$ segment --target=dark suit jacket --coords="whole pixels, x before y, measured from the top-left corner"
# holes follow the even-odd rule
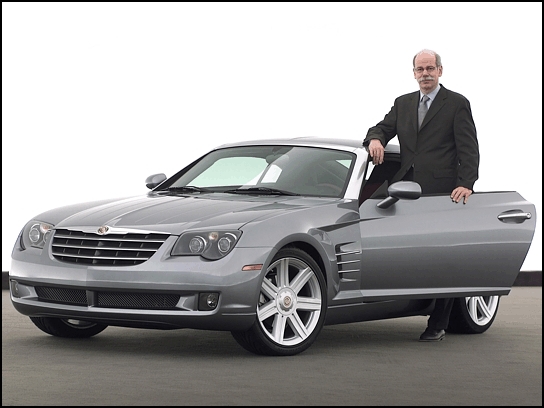
[[[440,84],[440,89],[430,107],[419,130],[418,129],[418,119],[419,91],[401,96],[396,99],[392,108],[383,120],[369,130],[363,143],[366,147],[372,139],[379,139],[384,147],[396,134],[399,140],[401,157],[401,169],[395,176],[391,183],[402,179],[413,165],[413,179],[421,185],[423,194],[450,193],[459,185],[473,190],[474,183],[478,179],[479,151],[476,130],[469,102],[463,95],[450,91]]]

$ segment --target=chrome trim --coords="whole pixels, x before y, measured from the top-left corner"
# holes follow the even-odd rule
[[[60,254],[53,254],[59,256],[73,258],[95,259],[108,260],[113,260],[120,261],[118,260],[129,261],[145,261],[150,258],[124,257],[117,257],[95,256],[89,256],[74,254],[67,254],[64,253]]]
[[[353,260],[349,261],[338,261],[337,263],[338,265],[342,264],[357,263],[361,261],[359,260]]]
[[[519,212],[517,213],[513,213],[497,215],[499,220],[512,219],[518,218],[531,219],[532,215],[531,213],[527,212]]]
[[[93,236],[80,237],[72,235],[65,235],[55,232],[55,238],[74,239],[85,240],[92,241],[90,240],[107,241],[119,241],[120,237],[112,237],[114,236],[108,237],[103,236],[91,237]],[[130,239],[122,238],[123,242],[141,242],[143,239]],[[153,243],[163,243],[165,240],[147,240],[144,242]],[[97,249],[94,246],[93,249]],[[120,249],[118,248],[112,248],[115,249]],[[80,232],[85,232],[84,230]],[[165,234],[164,232],[160,234]]]
[[[337,257],[340,256],[354,254],[360,254],[363,252],[359,250],[356,251],[350,251],[337,253],[335,254]]]
[[[340,274],[352,272],[360,272],[360,269],[353,269],[351,270],[339,270],[338,273]]]
[[[110,225],[107,233],[108,235],[115,234],[128,234],[132,233],[139,234],[166,234],[171,235],[171,233],[167,231],[161,231],[147,230],[128,228],[111,227]],[[98,227],[94,226],[61,226],[57,225],[54,230],[60,229],[74,231],[80,231],[80,232],[97,234]],[[101,239],[107,239],[102,237],[104,236],[101,235]]]
[[[52,247],[65,248],[69,248],[84,249],[95,250],[100,249],[98,250],[125,251],[143,252],[147,251],[152,252],[156,252],[156,249],[135,248],[123,247],[111,247],[103,246],[99,247],[91,246],[78,245],[64,244],[58,244],[52,243]],[[162,241],[144,241],[147,242],[164,242]],[[122,241],[126,242],[127,240]],[[84,239],[87,240],[87,238]]]

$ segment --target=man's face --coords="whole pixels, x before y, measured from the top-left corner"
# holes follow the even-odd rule
[[[439,85],[439,79],[442,75],[442,67],[436,67],[436,59],[434,55],[423,53],[415,58],[414,77],[418,82],[421,91],[426,94],[434,90]]]

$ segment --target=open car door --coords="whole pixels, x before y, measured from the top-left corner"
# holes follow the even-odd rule
[[[387,182],[362,202],[359,209],[362,252],[361,289],[366,300],[382,300],[407,297],[414,298],[455,297],[483,295],[501,295],[508,294],[518,274],[527,254],[535,231],[536,219],[535,206],[527,201],[517,192],[485,192],[472,194],[466,204],[452,202],[449,194],[424,196],[414,195],[418,187],[417,183],[404,181],[391,185],[387,194]],[[391,191],[396,197],[390,197]]]

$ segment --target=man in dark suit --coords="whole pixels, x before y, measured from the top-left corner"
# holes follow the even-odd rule
[[[433,51],[424,49],[413,57],[413,72],[420,89],[415,92],[398,97],[390,111],[381,122],[369,129],[363,145],[367,147],[374,164],[383,164],[384,148],[393,137],[398,136],[401,156],[401,168],[391,181],[412,180],[420,184],[423,194],[449,194],[453,202],[458,203],[462,200],[465,205],[472,192],[474,184],[478,178],[479,150],[475,125],[473,119],[469,101],[462,95],[449,90],[439,83],[443,70],[440,56]],[[420,341],[438,341],[444,339],[454,299],[436,299],[436,305],[428,320],[427,329],[420,337]]]

